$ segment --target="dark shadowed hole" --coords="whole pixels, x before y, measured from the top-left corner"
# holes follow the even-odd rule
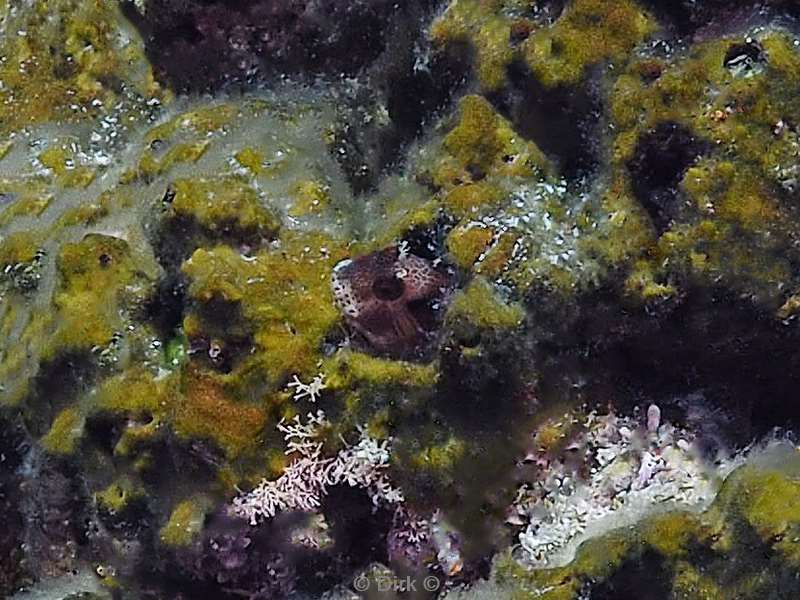
[[[557,344],[549,345],[541,359],[544,386],[554,385],[563,372],[573,371],[571,378],[589,382],[584,388],[587,397],[598,398],[614,397],[617,411],[628,412],[639,406],[654,402],[660,406],[667,420],[678,423],[688,418],[712,439],[744,445],[778,425],[794,427],[800,422],[800,410],[794,400],[800,381],[800,328],[777,321],[772,314],[756,308],[733,292],[706,289],[686,284],[683,301],[662,314],[654,315],[619,306],[618,298],[609,290],[594,292],[583,299],[584,313],[559,335]],[[703,416],[713,414],[713,422]]]
[[[386,301],[391,301],[399,298],[404,294],[405,286],[401,280],[394,276],[389,276],[387,277],[378,277],[373,283],[372,290],[376,298]]]
[[[409,302],[407,307],[417,323],[421,328],[428,332],[434,331],[438,327],[439,321],[439,310],[437,310],[437,301],[430,299],[422,299]]]
[[[755,41],[748,41],[744,43],[737,43],[730,46],[726,54],[723,65],[727,66],[744,58],[748,59],[754,62],[764,59],[763,49],[759,43]]]
[[[25,523],[21,510],[22,494],[26,493],[18,468],[23,463],[23,454],[26,450],[25,435],[20,424],[9,420],[4,416],[0,416],[0,455],[4,459],[0,473],[0,511],[3,526],[0,530],[0,597],[11,597],[29,565],[25,565],[23,550]]]
[[[112,454],[122,432],[119,420],[111,415],[95,415],[87,419],[85,428],[87,437],[90,441],[107,454]]]
[[[632,599],[643,600],[666,600],[671,597],[671,585],[672,575],[663,558],[660,554],[652,551],[646,551],[641,556],[624,562],[609,578],[592,589],[590,596],[593,600],[628,600]]]
[[[46,433],[56,416],[74,401],[77,396],[91,385],[95,374],[95,367],[89,354],[75,352],[59,356],[42,364],[33,382],[33,390],[26,403],[26,424],[32,434],[38,436]]]
[[[749,24],[766,22],[774,18],[797,17],[800,12],[800,4],[793,0],[702,0],[640,0],[641,5],[653,14],[661,25],[679,36],[691,36],[706,37],[708,28],[719,34],[739,30],[749,29]]]
[[[181,274],[176,270],[170,270],[158,283],[154,294],[146,305],[146,319],[154,325],[161,338],[169,340],[175,337],[182,324],[184,316],[185,290],[185,283]]]
[[[362,567],[375,560],[386,561],[386,536],[391,525],[391,516],[386,510],[377,510],[368,495],[362,490],[344,485],[331,487],[323,502],[322,511],[330,525],[330,534],[334,541],[334,550],[344,563],[349,563],[350,568]]]
[[[594,169],[597,163],[597,149],[590,141],[589,132],[598,119],[593,116],[599,114],[599,103],[587,86],[545,88],[523,62],[517,60],[508,67],[509,88],[503,92],[489,97],[494,106],[511,121],[516,132],[535,143],[550,159],[555,161],[564,175],[570,178],[577,177]]]
[[[677,187],[684,173],[707,149],[708,145],[703,141],[695,137],[690,130],[674,122],[666,122],[658,125],[652,130],[640,138],[634,155],[627,165],[630,173],[633,190],[637,199],[649,214],[659,234],[667,230],[680,211]]]
[[[409,253],[415,256],[431,261],[442,258],[446,254],[445,247],[445,240],[454,225],[454,221],[450,218],[444,215],[440,215],[433,223],[415,227],[406,232],[402,239],[408,244]]]
[[[393,168],[403,163],[405,150],[409,142],[422,134],[429,120],[438,112],[450,106],[453,96],[468,82],[468,74],[473,60],[471,48],[465,44],[454,44],[450,51],[433,54],[427,69],[417,69],[415,55],[411,51],[401,65],[389,70],[386,85],[386,105],[393,124],[378,136],[378,143],[374,150],[380,159],[379,166]]]
[[[723,63],[726,68],[736,72],[748,71],[763,65],[766,61],[766,55],[762,47],[758,42],[751,40],[743,43],[739,43],[731,45],[726,53]]]

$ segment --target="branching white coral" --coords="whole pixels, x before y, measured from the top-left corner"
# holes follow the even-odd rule
[[[295,389],[293,398],[296,402],[307,398],[310,402],[315,403],[323,390],[327,387],[324,381],[324,374],[319,374],[313,378],[311,382],[307,384],[302,382],[295,374],[292,380],[286,387]]]
[[[323,412],[318,410],[316,414],[308,413],[306,423],[302,422],[298,416],[292,421],[279,423],[278,428],[284,435],[287,446],[286,453],[296,457],[276,480],[265,480],[250,492],[233,499],[232,512],[247,519],[254,525],[285,510],[314,511],[319,507],[328,487],[343,484],[366,489],[375,505],[381,503],[396,504],[404,500],[400,490],[392,486],[385,473],[390,457],[389,440],[378,441],[370,437],[364,429],[360,430],[361,437],[357,444],[343,447],[335,456],[327,458],[322,456],[321,430],[330,425]]]
[[[536,566],[552,566],[568,562],[581,542],[616,527],[624,526],[637,520],[642,514],[660,506],[704,507],[712,500],[717,490],[717,482],[735,467],[735,461],[725,460],[714,466],[712,477],[709,469],[692,449],[692,435],[656,418],[656,408],[648,411],[647,427],[643,427],[634,419],[618,417],[612,414],[601,417],[591,414],[585,423],[585,432],[575,445],[584,453],[589,470],[588,477],[582,477],[559,461],[551,461],[542,478],[521,489],[515,502],[510,522],[528,523],[518,537],[524,561]]]

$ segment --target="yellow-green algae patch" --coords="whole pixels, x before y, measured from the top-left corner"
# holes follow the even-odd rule
[[[288,213],[291,217],[302,217],[311,214],[320,212],[329,206],[331,200],[328,187],[320,182],[311,180],[307,180],[298,182],[292,186],[291,192],[294,202]]]
[[[115,195],[110,191],[104,191],[97,198],[83,202],[74,207],[63,212],[60,217],[56,220],[51,230],[56,235],[61,229],[78,226],[88,226],[96,224],[101,220],[110,215],[115,201]]]
[[[123,454],[133,445],[142,443],[156,436],[160,427],[170,426],[180,438],[189,440],[196,439],[211,441],[232,461],[244,455],[253,455],[263,443],[262,437],[270,415],[271,405],[266,402],[251,402],[238,398],[230,377],[200,370],[189,366],[181,371],[157,378],[146,369],[133,366],[120,374],[106,380],[101,387],[93,404],[93,410],[118,414],[129,419],[146,419],[143,423],[125,431],[117,448]]]
[[[41,163],[55,175],[60,185],[66,188],[74,187],[85,188],[94,180],[96,173],[93,168],[78,163],[74,153],[68,150],[66,144],[55,143],[39,154],[38,158]]]
[[[533,27],[524,46],[532,68],[549,86],[578,82],[588,64],[610,58],[622,72],[609,75],[610,119],[613,125],[610,182],[599,195],[599,205],[577,218],[579,252],[614,272],[627,269],[626,291],[644,300],[676,296],[687,282],[720,281],[776,309],[785,301],[785,289],[797,290],[791,265],[797,261],[791,240],[797,238],[798,214],[789,198],[799,184],[794,158],[800,144],[791,124],[797,121],[798,104],[792,91],[800,79],[800,57],[791,35],[768,29],[752,37],[764,50],[764,65],[743,73],[725,66],[727,52],[742,38],[729,37],[693,45],[688,52],[667,58],[639,57],[625,63],[631,49],[655,30],[653,20],[633,2],[616,3],[609,14],[605,3],[589,0],[572,2],[552,27]],[[489,233],[469,225],[485,216],[504,215],[510,193],[549,171],[539,150],[511,149],[506,142],[523,143],[507,122],[480,96],[467,96],[462,100],[457,123],[446,136],[428,175],[438,190],[438,205],[459,221],[447,245],[458,266],[493,277],[505,274],[509,282],[530,286],[531,276],[518,277],[524,271],[509,269],[512,255],[531,240],[525,233],[495,231],[488,249]],[[662,123],[677,123],[712,147],[709,156],[687,170],[675,203],[680,208],[675,229],[660,241],[649,216],[633,193],[627,166],[641,138]],[[503,2],[452,2],[432,31],[444,39],[468,39],[476,33],[465,25],[467,15],[501,20],[510,28],[512,10]],[[535,266],[526,258],[526,265],[561,289],[571,290],[575,279],[563,268]],[[598,43],[583,43],[596,35],[602,38]],[[506,162],[525,153],[531,158]],[[787,256],[776,266],[774,256]],[[551,68],[561,60],[563,68]]]
[[[464,269],[470,269],[480,257],[488,248],[494,237],[493,230],[479,224],[469,223],[453,229],[448,236],[446,242],[450,258],[455,264]]]
[[[595,252],[583,254],[580,239],[598,235],[592,219],[598,215],[587,212],[585,223],[581,223],[583,198],[568,186],[566,180],[555,175],[553,166],[535,143],[520,136],[509,122],[484,97],[468,94],[462,100],[440,143],[435,143],[418,165],[422,177],[430,182],[436,191],[433,200],[425,205],[429,213],[434,208],[453,224],[445,241],[450,259],[462,269],[514,287],[522,294],[536,286],[570,294],[580,285],[595,278],[601,264]]]
[[[69,407],[60,412],[56,417],[47,433],[41,440],[42,446],[47,452],[58,455],[65,455],[73,453],[83,433],[84,420],[83,416],[77,407]]]
[[[249,170],[252,174],[257,176],[263,173],[265,169],[265,158],[263,153],[254,148],[247,147],[236,152],[234,156],[238,163]]]
[[[450,3],[445,12],[431,25],[430,38],[439,45],[450,45],[459,42],[471,43],[476,53],[476,68],[477,76],[482,88],[488,92],[504,87],[506,80],[506,68],[515,55],[510,40],[513,20],[502,14],[501,10],[507,2],[500,0],[458,0]]]
[[[476,327],[488,329],[513,329],[518,327],[523,323],[525,316],[525,310],[521,305],[503,300],[489,282],[484,277],[475,277],[464,290],[456,294],[448,311],[447,319],[460,323],[468,323]]]
[[[231,125],[235,119],[239,109],[233,103],[220,103],[209,106],[202,106],[180,113],[167,121],[149,130],[145,136],[144,141],[151,146],[155,142],[164,142],[173,138],[178,138],[188,132],[193,135],[205,138],[210,134],[221,130]]]
[[[128,417],[154,416],[161,416],[169,410],[178,392],[175,377],[161,377],[157,379],[150,371],[140,366],[132,366],[121,373],[105,380],[98,390],[94,403],[96,410],[122,414]]]
[[[400,397],[406,406],[429,397],[439,380],[439,366],[437,361],[422,363],[371,356],[366,353],[341,348],[332,356],[323,360],[320,370],[326,385],[326,393],[330,393],[341,409],[333,425],[332,431],[333,443],[338,444],[337,436],[350,434],[355,428],[366,424],[371,435],[380,438],[389,436],[397,407],[397,401]]]
[[[246,323],[257,351],[246,357],[237,372],[246,378],[258,377],[273,385],[280,385],[291,373],[307,375],[317,373],[322,340],[341,317],[334,303],[330,283],[333,266],[346,256],[344,247],[336,240],[320,233],[299,234],[285,232],[278,246],[245,257],[226,245],[197,250],[182,268],[190,281],[189,294],[198,307],[217,301],[235,305]],[[201,313],[190,313],[185,320],[185,329],[190,338],[204,331],[204,319]]]
[[[114,333],[122,330],[123,322],[121,310],[143,300],[150,292],[151,281],[141,270],[127,243],[122,239],[96,234],[88,234],[79,242],[64,245],[58,258],[58,266],[61,277],[59,288],[52,299],[56,312],[56,328],[48,343],[49,350],[46,355],[52,357],[58,352],[68,350],[88,350],[95,346],[102,346],[108,343]]]
[[[3,397],[4,402],[14,404],[24,397],[31,378],[37,373],[39,365],[72,353],[79,354],[97,351],[101,353],[116,338],[125,335],[129,317],[150,297],[156,270],[145,257],[133,255],[127,242],[119,238],[98,234],[87,234],[80,241],[64,244],[55,258],[57,275],[49,310],[19,312],[17,343],[7,348],[0,364],[0,378],[7,383]],[[35,260],[41,238],[31,233],[20,232],[6,237],[0,249],[0,260],[14,264]]]
[[[435,20],[430,31],[430,37],[437,45],[455,47],[459,44],[469,44],[475,52],[475,67],[478,80],[484,92],[497,91],[507,84],[507,68],[516,60],[524,60],[545,87],[578,84],[583,78],[588,68],[605,60],[614,64],[624,62],[632,50],[657,29],[656,21],[634,0],[572,0],[566,4],[560,17],[552,24],[541,23],[530,16],[533,3],[516,0],[453,0],[442,15]]]
[[[183,163],[196,163],[205,153],[211,144],[210,140],[202,140],[190,143],[176,143],[160,159],[150,150],[145,150],[135,172],[130,172],[124,176],[123,182],[127,184],[134,175],[148,180],[168,172],[176,165]]]
[[[22,217],[39,217],[50,206],[53,200],[53,195],[48,193],[29,193],[21,195],[0,213],[0,227],[6,226],[15,219]]]
[[[26,263],[32,261],[41,247],[42,238],[39,233],[32,231],[18,231],[8,235],[0,240],[0,265],[4,267],[9,265],[13,265],[19,263]]]
[[[754,530],[764,543],[772,547],[796,568],[800,568],[800,476],[790,477],[778,470],[760,470],[756,468],[749,468],[738,474],[736,493],[729,492],[724,498],[738,511],[749,526]]]
[[[434,172],[434,181],[440,185],[450,185],[471,181],[474,173],[481,178],[488,175],[528,178],[549,171],[551,167],[541,150],[532,142],[525,140],[515,132],[508,121],[498,114],[487,100],[478,95],[468,95],[461,100],[459,107],[459,121],[443,139],[443,148],[445,155]]]
[[[465,442],[458,438],[451,436],[442,443],[425,447],[417,453],[411,457],[411,465],[416,468],[425,470],[438,471],[445,471],[453,469],[456,465],[464,456],[467,450],[467,446]]]
[[[140,39],[122,17],[118,3],[101,0],[36,0],[7,14],[0,52],[5,59],[0,67],[0,80],[4,81],[0,94],[0,131],[13,131],[36,123],[77,120],[102,113],[125,98],[123,82],[143,96],[162,95],[159,85],[155,82]]]
[[[191,218],[207,231],[211,233],[222,232],[227,229],[241,236],[255,235],[261,237],[271,237],[278,230],[280,223],[260,202],[258,194],[252,186],[236,177],[214,179],[180,179],[173,182],[171,188],[175,194],[170,204],[170,216]]]
[[[800,55],[792,37],[778,30],[764,30],[747,42],[762,49],[763,57],[743,71],[726,66],[727,53],[743,40],[735,35],[693,45],[688,52],[666,59],[641,58],[633,61],[614,82],[610,94],[610,115],[615,131],[612,153],[613,181],[605,202],[609,207],[634,205],[626,164],[634,155],[640,140],[661,123],[676,123],[714,149],[687,170],[678,188],[675,221],[655,244],[639,210],[615,209],[603,237],[591,236],[586,241],[593,251],[608,257],[611,263],[623,257],[635,265],[626,284],[628,291],[645,299],[674,295],[689,281],[719,281],[775,311],[786,301],[786,292],[797,288],[795,264],[798,258],[793,241],[800,233],[800,221],[791,197],[797,185],[795,158],[799,141],[787,124],[800,118],[800,108],[794,92],[800,79]]]
[[[160,541],[168,547],[179,547],[189,545],[202,530],[206,514],[211,508],[209,500],[201,495],[179,502],[173,510],[167,522],[161,529],[159,533]]]
[[[434,363],[422,364],[406,361],[375,357],[365,353],[346,350],[341,350],[332,357],[324,362],[323,372],[326,376],[327,385],[332,389],[351,389],[359,385],[367,385],[377,389],[393,386],[420,387],[428,387],[434,385],[438,378],[438,369]]]
[[[99,506],[113,514],[122,514],[132,503],[145,497],[145,491],[129,478],[123,476],[113,482],[103,489],[95,493],[95,498]]]
[[[630,0],[618,0],[611,2],[604,0],[573,0],[565,8],[563,13],[551,27],[540,29],[533,33],[524,44],[523,53],[525,60],[540,82],[549,87],[574,84],[580,81],[588,67],[602,61],[616,62],[625,59],[634,48],[656,30],[656,22],[637,3]]]

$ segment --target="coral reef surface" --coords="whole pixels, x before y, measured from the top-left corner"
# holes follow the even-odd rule
[[[440,0],[286,0],[0,0],[0,597],[18,600],[182,600],[398,598],[592,600],[792,600],[800,597],[800,318],[800,9],[789,0]]]

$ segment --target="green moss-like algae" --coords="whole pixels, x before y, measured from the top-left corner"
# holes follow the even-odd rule
[[[114,332],[122,330],[121,308],[142,300],[149,291],[148,279],[138,268],[125,242],[117,238],[92,234],[85,237],[81,242],[65,245],[59,257],[58,264],[62,276],[60,288],[53,299],[57,312],[57,325],[51,341],[50,356],[65,350],[87,349],[108,344]]]
[[[175,506],[168,520],[160,530],[160,541],[167,546],[172,547],[186,546],[191,543],[202,530],[204,519],[209,507],[208,498],[197,497],[182,501]]]
[[[130,28],[125,33],[120,29],[121,17],[117,4],[98,0],[38,0],[24,10],[15,10],[6,16],[2,45],[3,63],[0,76],[4,84],[0,93],[0,128],[4,131],[13,131],[29,124],[60,120],[80,120],[89,114],[99,114],[125,97],[122,81],[137,88],[141,95],[162,94],[145,58],[143,46]]]
[[[284,381],[291,373],[314,374],[318,366],[320,347],[325,335],[340,318],[334,303],[329,281],[333,266],[344,256],[341,244],[323,235],[298,235],[288,234],[278,249],[259,252],[250,257],[243,256],[226,246],[199,250],[185,263],[184,271],[191,281],[189,292],[199,308],[210,302],[219,301],[236,306],[259,351],[245,360],[240,370],[256,376],[255,369],[266,375],[274,385]],[[203,317],[199,312],[187,316],[185,326],[189,337],[203,332]]]
[[[632,49],[657,29],[654,19],[635,2],[627,0],[610,3],[600,0],[573,0],[566,5],[561,16],[551,25],[546,25],[531,17],[530,6],[515,0],[458,0],[450,3],[446,11],[433,24],[430,34],[435,43],[445,46],[460,43],[470,44],[476,52],[476,74],[482,88],[488,93],[506,86],[506,71],[514,60],[523,60],[546,87],[577,84],[589,67],[601,62],[622,63]]]
[[[548,87],[578,83],[588,67],[602,61],[618,62],[624,60],[635,46],[643,41],[656,27],[655,22],[636,2],[625,0],[610,3],[603,0],[573,0],[553,26],[536,32],[528,38],[523,47],[523,54],[527,63],[542,83]]]

